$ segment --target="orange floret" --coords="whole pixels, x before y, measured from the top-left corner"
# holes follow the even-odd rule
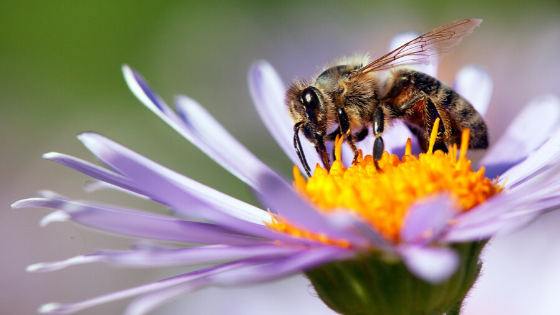
[[[382,171],[377,171],[370,155],[362,158],[361,152],[356,164],[348,168],[343,166],[340,158],[343,139],[336,139],[335,154],[336,158],[329,172],[319,166],[315,170],[313,176],[306,181],[301,175],[298,168],[294,166],[294,189],[313,202],[321,212],[328,213],[334,210],[346,209],[358,215],[370,224],[388,240],[396,243],[399,242],[399,234],[411,204],[425,196],[441,192],[450,192],[456,197],[459,211],[465,212],[482,203],[503,189],[497,185],[497,180],[493,181],[484,177],[484,167],[475,172],[471,168],[471,163],[466,156],[469,139],[469,130],[465,130],[462,135],[461,152],[457,158],[457,147],[453,146],[448,154],[441,151],[432,152],[439,121],[435,122],[428,152],[417,157],[411,154],[411,141],[407,141],[405,154],[402,158],[385,152],[378,163]],[[309,238],[331,244],[349,244],[343,240],[330,240],[325,237],[292,226],[277,216],[269,228],[299,237]]]

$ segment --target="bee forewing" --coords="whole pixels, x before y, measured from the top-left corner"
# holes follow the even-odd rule
[[[400,65],[423,64],[429,65],[439,63],[444,55],[453,51],[453,46],[457,45],[463,37],[468,35],[483,21],[480,19],[466,19],[450,23],[435,29],[408,42],[387,54],[360,69],[360,73],[364,73],[374,71],[386,70]]]

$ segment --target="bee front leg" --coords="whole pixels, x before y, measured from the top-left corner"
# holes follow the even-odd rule
[[[384,129],[385,116],[383,111],[381,107],[378,107],[374,115],[373,120],[373,131],[375,138],[373,149],[373,157],[375,166],[377,171],[381,171],[378,162],[381,158],[384,151],[384,144],[382,136]]]
[[[351,134],[350,125],[349,119],[347,114],[343,108],[337,108],[337,111],[339,123],[341,134],[344,137],[351,148],[354,154],[353,161],[352,163],[355,164],[357,161],[359,154],[358,150],[354,142],[353,138]]]

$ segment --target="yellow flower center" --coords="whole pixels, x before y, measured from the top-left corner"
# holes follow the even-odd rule
[[[370,154],[363,159],[361,150],[357,163],[346,169],[340,160],[343,138],[337,139],[335,145],[335,160],[329,172],[318,165],[312,177],[305,181],[298,168],[294,167],[294,187],[300,194],[314,203],[320,212],[325,213],[345,209],[359,216],[390,241],[398,244],[400,230],[402,228],[411,204],[425,196],[442,192],[449,192],[455,197],[459,211],[466,212],[504,189],[497,185],[497,179],[493,181],[484,177],[484,167],[475,172],[471,168],[471,162],[466,156],[469,138],[469,130],[465,130],[462,135],[461,149],[459,158],[456,144],[451,148],[449,154],[441,151],[432,152],[436,137],[439,123],[439,118],[434,125],[428,152],[417,157],[411,154],[411,140],[407,141],[405,153],[401,160],[397,155],[389,155],[386,151],[378,162],[381,171],[377,171]],[[311,239],[348,248],[349,242],[342,240],[332,240],[324,235],[296,227],[279,217],[275,216],[268,226],[272,229],[298,237]]]

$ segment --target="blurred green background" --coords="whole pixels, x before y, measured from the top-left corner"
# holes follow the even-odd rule
[[[48,210],[9,210],[9,204],[19,199],[33,196],[38,189],[50,189],[77,199],[92,199],[161,211],[161,207],[113,192],[83,193],[82,186],[87,177],[40,158],[42,154],[53,150],[93,161],[93,157],[74,137],[82,131],[97,131],[170,168],[224,192],[253,203],[250,191],[238,180],[222,169],[142,106],[128,90],[120,72],[121,65],[126,63],[142,73],[163,98],[172,104],[175,94],[185,94],[199,101],[236,137],[267,163],[289,175],[291,165],[266,131],[253,108],[246,85],[246,74],[253,61],[265,58],[276,67],[286,83],[296,76],[309,77],[321,66],[338,57],[360,51],[377,56],[385,52],[391,37],[398,32],[412,30],[424,32],[452,21],[465,18],[482,18],[485,22],[440,64],[440,78],[449,83],[461,67],[474,62],[488,68],[495,81],[495,91],[488,118],[492,140],[496,140],[521,107],[534,97],[544,93],[560,93],[560,1],[554,1],[393,1],[205,1],[201,2],[128,0],[127,1],[0,1],[0,202],[0,251],[2,266],[0,273],[0,314],[33,314],[38,305],[53,301],[74,301],[162,278],[161,272],[117,270],[103,266],[80,266],[49,274],[25,274],[24,267],[32,263],[63,259],[99,248],[126,248],[130,241],[62,224],[39,228],[38,223]],[[81,314],[119,314],[126,307],[124,301],[85,311]],[[170,314],[178,311],[171,306],[155,312]],[[204,308],[193,306],[191,314],[205,314]],[[278,295],[276,301],[287,302],[294,297]],[[308,314],[310,310],[303,307],[293,314]],[[228,305],[227,297],[213,302]],[[297,282],[303,293],[308,295],[304,284]]]

